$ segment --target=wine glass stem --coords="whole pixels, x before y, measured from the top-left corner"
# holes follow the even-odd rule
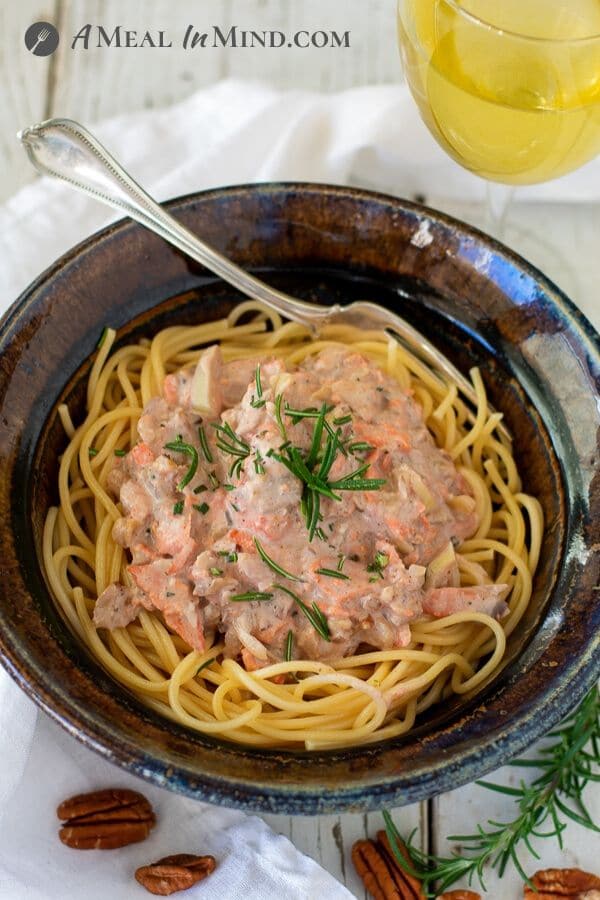
[[[484,222],[484,227],[487,232],[497,239],[502,240],[504,236],[507,213],[514,194],[514,187],[496,182],[486,181],[486,198]]]

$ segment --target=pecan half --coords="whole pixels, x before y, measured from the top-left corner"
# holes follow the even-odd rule
[[[149,802],[140,793],[127,789],[106,789],[77,795],[66,800],[57,807],[58,818],[65,821],[59,831],[59,837],[64,844],[75,849],[111,849],[144,840],[156,823],[156,818]]]
[[[423,900],[424,896],[420,881],[403,870],[397,861],[385,831],[379,831],[375,840],[358,840],[352,847],[352,859],[356,869],[366,888],[376,900]],[[404,844],[398,841],[398,850],[410,862],[409,856]]]
[[[179,891],[186,890],[212,873],[216,866],[216,862],[213,856],[200,856],[189,854],[177,854],[165,857],[152,864],[138,868],[135,873],[136,880],[152,894],[166,896]]]
[[[524,900],[556,900],[556,898],[572,898],[572,900],[600,900],[600,878],[576,868],[567,868],[563,869],[550,869],[538,871],[530,878],[536,890],[524,885]]]

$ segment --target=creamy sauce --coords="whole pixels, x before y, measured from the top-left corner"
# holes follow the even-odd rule
[[[109,484],[122,503],[123,517],[114,524],[114,541],[129,549],[131,586],[112,585],[98,598],[93,619],[100,628],[124,626],[144,608],[162,613],[166,623],[192,647],[203,651],[207,638],[221,632],[228,657],[241,657],[248,669],[282,659],[291,642],[294,658],[334,659],[366,646],[390,650],[410,643],[410,624],[426,615],[441,616],[469,609],[500,617],[507,612],[504,584],[461,588],[453,548],[474,533],[478,524],[472,492],[447,453],[436,447],[413,397],[369,359],[346,349],[328,349],[292,368],[276,358],[259,363],[254,359],[223,363],[218,348],[208,348],[199,371],[187,370],[166,377],[162,397],[151,399],[138,423],[139,441],[125,458],[116,461]],[[329,442],[334,458],[325,479],[336,498],[320,494],[320,518],[311,540],[305,482],[282,462],[293,452],[313,475],[319,472]],[[194,456],[165,446],[170,443],[191,445],[198,454],[197,470],[184,486]],[[314,611],[313,602],[326,621],[324,635],[302,610]],[[200,378],[203,414],[192,407]],[[323,403],[326,409],[321,436],[314,434]],[[310,411],[306,417],[292,417],[286,410]],[[263,599],[233,600],[258,593]],[[202,449],[199,425],[207,441]],[[285,572],[275,572],[265,558]],[[364,489],[346,489],[353,482]]]

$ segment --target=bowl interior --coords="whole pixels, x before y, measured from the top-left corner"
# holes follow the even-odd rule
[[[120,344],[152,335],[166,325],[192,323],[222,317],[240,296],[140,227],[125,223],[110,228],[70,254],[34,286],[4,325],[4,346],[13,372],[2,397],[2,411],[19,440],[0,442],[10,472],[9,513],[2,540],[12,552],[21,613],[17,615],[4,587],[0,607],[0,632],[6,665],[35,698],[77,736],[119,763],[159,783],[206,799],[257,809],[299,812],[375,807],[383,802],[409,802],[477,777],[517,751],[566,711],[567,695],[556,709],[560,678],[570,677],[572,702],[590,681],[589,665],[573,669],[573,627],[589,643],[596,614],[581,601],[595,579],[592,569],[571,553],[575,518],[591,524],[591,495],[582,478],[581,452],[562,398],[554,337],[573,331],[579,344],[560,344],[567,362],[588,352],[589,339],[558,294],[533,271],[476,233],[409,204],[361,192],[305,186],[260,187],[216,191],[173,202],[174,212],[215,246],[271,283],[295,295],[321,303],[371,300],[395,309],[426,334],[464,371],[479,365],[492,403],[503,412],[515,439],[515,456],[526,490],[540,499],[547,525],[531,603],[518,629],[510,638],[504,670],[474,696],[431,709],[407,737],[366,747],[312,754],[252,749],[195,734],[154,714],[107,676],[65,627],[54,605],[40,565],[43,524],[47,508],[56,502],[57,459],[66,441],[56,410],[59,402],[68,402],[74,421],[81,420],[85,382],[103,325],[118,327]],[[528,340],[542,334],[552,346],[552,354],[524,352]],[[423,247],[411,240],[424,221],[432,241]],[[524,724],[516,735],[511,722]]]

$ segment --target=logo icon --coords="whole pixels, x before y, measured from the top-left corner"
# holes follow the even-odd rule
[[[43,22],[36,22],[27,29],[24,40],[27,48],[31,53],[37,56],[47,56],[53,53],[56,49],[59,43],[59,33],[55,26],[50,23],[41,21]]]

